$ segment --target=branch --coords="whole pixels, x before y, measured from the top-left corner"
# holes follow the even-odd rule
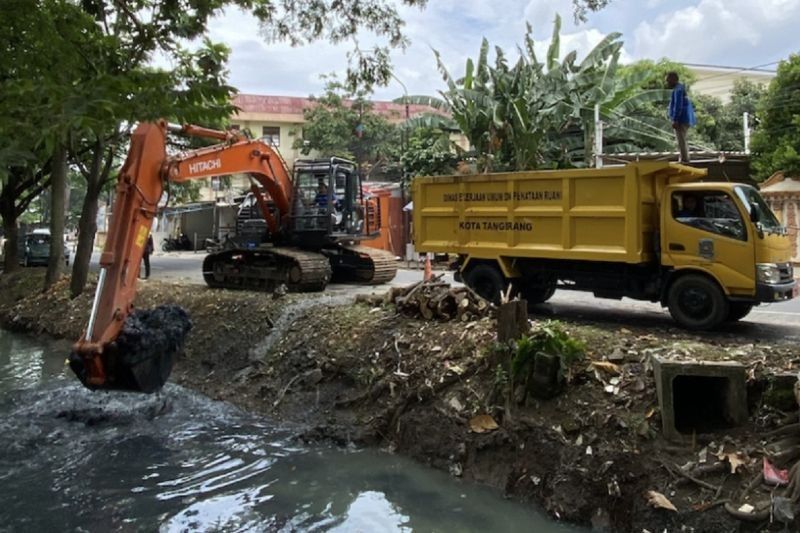
[[[28,207],[32,201],[42,193],[50,184],[50,177],[43,181],[40,185],[30,191],[27,196],[24,197],[19,200],[19,204],[16,208],[15,212],[17,217],[21,216]]]

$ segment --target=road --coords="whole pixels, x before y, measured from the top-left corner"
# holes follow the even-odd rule
[[[598,322],[667,328],[675,327],[667,311],[657,304],[627,299],[617,300],[599,299],[588,293],[558,290],[550,301],[536,307],[536,314],[549,317]],[[788,302],[762,305],[758,307],[740,323],[727,326],[722,331],[761,340],[800,340],[800,298]],[[204,285],[200,268],[205,253],[179,252],[166,253],[158,252],[151,257],[152,279],[180,281]],[[392,283],[382,286],[356,286],[341,284],[330,284],[328,290],[332,292],[383,292],[390,286],[403,286],[421,280],[422,270],[401,269]],[[445,280],[454,283],[451,272],[445,272]],[[96,270],[99,254],[94,254],[92,264]]]

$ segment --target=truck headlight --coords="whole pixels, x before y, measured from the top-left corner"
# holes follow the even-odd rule
[[[781,277],[779,268],[777,264],[769,263],[760,263],[756,265],[757,269],[757,278],[759,282],[769,284],[779,284]]]

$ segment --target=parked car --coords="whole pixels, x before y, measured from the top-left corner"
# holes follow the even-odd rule
[[[20,263],[25,266],[47,265],[49,258],[51,236],[49,229],[35,229],[20,239],[20,252],[19,250]],[[69,267],[70,252],[65,242],[64,244],[64,254],[65,264]]]

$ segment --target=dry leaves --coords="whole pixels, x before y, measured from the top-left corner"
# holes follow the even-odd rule
[[[485,414],[481,415],[478,415],[470,419],[469,424],[471,431],[478,433],[484,433],[493,431],[499,428],[499,427],[495,420],[489,415]]]
[[[677,508],[673,505],[667,497],[660,493],[656,491],[651,490],[646,493],[647,500],[650,505],[656,508],[661,508],[677,512]]]
[[[730,473],[735,474],[738,468],[743,465],[747,465],[747,458],[741,452],[729,453],[723,453],[725,452],[717,454],[717,456],[720,461],[724,461],[727,459],[730,466]]]
[[[617,365],[611,362],[607,361],[592,361],[591,364],[594,368],[602,370],[610,374],[616,375],[620,375],[622,373],[621,368]]]

